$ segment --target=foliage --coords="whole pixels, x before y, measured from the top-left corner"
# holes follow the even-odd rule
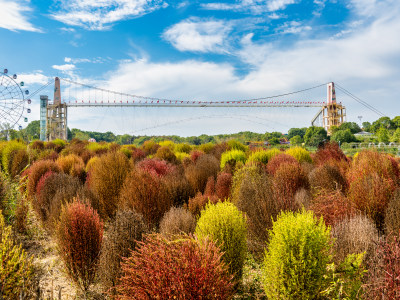
[[[218,198],[222,200],[223,201],[229,198],[232,184],[232,174],[224,172],[222,172],[218,174],[216,183],[215,188],[215,192]]]
[[[359,132],[362,131],[358,124],[354,122],[344,122],[337,128],[340,130],[350,130],[351,133],[354,134]]]
[[[20,142],[16,141],[9,141],[2,150],[1,163],[2,161],[2,167],[6,174],[11,174],[11,170],[14,156],[20,150],[26,150],[26,145]],[[26,165],[21,168],[21,170],[26,166]]]
[[[247,160],[248,163],[262,163],[267,164],[271,159],[277,155],[279,155],[280,151],[278,149],[274,148],[273,149],[267,150],[261,150],[252,152]]]
[[[327,142],[329,143],[324,143],[321,147],[320,146],[315,154],[314,159],[315,163],[319,166],[327,163],[333,160],[336,161],[343,161],[347,162],[349,160],[348,159],[340,148],[338,144],[335,142]]]
[[[313,194],[317,194],[323,192],[330,192],[338,190],[344,193],[347,191],[347,181],[345,177],[341,173],[338,167],[325,164],[314,169],[308,176],[311,188]]]
[[[301,147],[292,147],[285,152],[285,153],[293,157],[300,163],[306,162],[311,163],[312,163],[312,160],[309,152],[305,149]]]
[[[212,155],[205,154],[200,156],[195,163],[188,166],[185,170],[185,175],[193,189],[196,193],[199,192],[203,193],[208,179],[210,177],[216,177],[220,167],[217,159]]]
[[[387,235],[394,235],[398,233],[400,233],[400,191],[398,188],[393,194],[393,195],[388,204],[385,215],[385,231]]]
[[[137,164],[137,167],[142,170],[157,176],[163,176],[167,175],[171,173],[175,170],[175,167],[164,160],[154,159],[144,159]],[[163,148],[158,148],[161,149]]]
[[[97,265],[103,237],[103,225],[97,212],[89,206],[79,202],[79,198],[75,202],[68,204],[64,207],[60,216],[60,220],[57,226],[57,243],[59,250],[59,254],[65,265],[67,273],[71,278],[82,290],[87,291],[90,285],[93,281],[96,275]]]
[[[29,158],[28,152],[24,149],[19,149],[14,153],[13,158],[11,164],[10,173],[11,178],[15,178],[16,176],[20,175],[21,172],[28,167],[30,159]]]
[[[312,126],[308,128],[304,136],[304,140],[306,145],[309,146],[317,147],[317,146],[328,138],[326,130],[324,129],[325,128]]]
[[[21,294],[26,293],[33,278],[33,268],[32,257],[28,258],[21,245],[15,245],[12,236],[12,231],[11,227],[6,225],[3,215],[0,209],[0,297],[7,299],[18,299]]]
[[[174,153],[169,146],[161,146],[157,151],[154,157],[158,158],[159,159],[164,160],[170,163],[175,163],[177,159]]]
[[[84,172],[85,165],[81,157],[78,156],[74,154],[68,154],[70,155],[58,157],[57,161],[56,161],[62,171],[66,174],[68,174],[72,176],[75,176],[81,179],[81,181],[84,181],[85,175],[85,170]]]
[[[113,151],[100,157],[99,161],[94,164],[90,172],[90,187],[100,202],[101,208],[102,217],[112,217],[117,209],[120,192],[125,180],[125,179],[131,168],[127,158],[122,152]]]
[[[290,140],[291,139],[296,136],[298,136],[302,139],[306,133],[307,129],[308,128],[292,128],[290,129],[289,129],[287,138]]]
[[[238,151],[246,152],[248,149],[248,147],[247,147],[238,141],[233,139],[232,139],[227,142],[230,150],[240,150]]]
[[[290,139],[290,143],[291,145],[295,145],[297,146],[303,143],[303,138],[302,140],[301,136],[297,135],[295,136]]]
[[[230,150],[223,153],[222,152],[221,158],[221,162],[220,164],[221,170],[224,169],[225,165],[228,164],[234,167],[238,161],[239,162],[245,163],[246,161],[246,155],[244,151],[233,149],[235,150]]]
[[[353,133],[349,130],[351,129],[348,129],[344,130],[339,130],[332,134],[331,139],[332,141],[340,143],[346,143],[357,142],[357,140]]]
[[[275,174],[272,181],[273,188],[274,198],[279,209],[285,210],[289,210],[298,209],[298,205],[294,202],[294,197],[297,191],[302,188],[308,188],[309,186],[308,179],[301,167],[300,169],[297,162],[296,164],[290,163],[285,163],[280,165]]]
[[[294,157],[284,153],[279,153],[279,154],[270,159],[267,165],[267,171],[272,175],[274,175],[276,171],[280,166],[281,164],[286,163],[291,163],[298,164],[298,165],[300,169],[300,165],[299,165],[297,160]]]
[[[175,155],[177,152],[189,154],[191,152],[192,148],[192,146],[186,143],[182,143],[180,144],[176,144],[175,147]]]
[[[206,239],[199,241],[193,238],[183,236],[175,241],[169,241],[160,235],[148,235],[143,242],[139,242],[137,247],[128,258],[124,258],[122,265],[124,274],[121,279],[118,288],[119,299],[132,299],[134,294],[136,299],[233,299],[233,286],[230,275],[228,275],[226,266],[221,260],[221,253],[214,243]]]
[[[130,254],[130,250],[134,250],[138,241],[142,240],[142,235],[146,233],[148,229],[143,220],[143,217],[139,214],[131,210],[117,210],[115,218],[109,225],[106,231],[102,249],[101,250],[99,264],[99,278],[104,288],[112,294],[116,291],[114,289],[118,281],[118,279],[122,274],[120,264],[122,260],[122,257],[126,257]]]
[[[209,195],[198,192],[195,196],[190,198],[188,202],[188,208],[191,213],[195,216],[197,217],[200,215],[201,211],[206,205],[208,203],[214,203],[214,204],[218,202],[218,198],[214,195]]]
[[[201,211],[201,214],[198,220],[195,232],[199,239],[204,239],[208,237],[216,243],[224,253],[223,258],[224,262],[228,265],[230,273],[234,275],[236,280],[240,281],[242,277],[243,266],[245,259],[247,250],[246,243],[246,232],[247,232],[245,216],[238,210],[234,204],[227,202],[220,202],[216,204],[207,204],[204,210]]]
[[[52,171],[57,173],[61,171],[58,165],[53,161],[49,160],[41,160],[36,162],[30,167],[29,171],[27,187],[28,196],[32,199],[36,192],[36,188],[37,184],[41,178],[44,174],[51,170]]]
[[[331,233],[334,240],[334,260],[337,265],[344,261],[347,256],[353,253],[365,253],[364,260],[368,265],[375,249],[375,246],[379,239],[378,232],[372,220],[366,216],[358,213],[356,216],[346,217],[333,225]]]
[[[162,217],[169,209],[173,205],[173,201],[165,184],[162,177],[156,175],[156,174],[143,171],[139,169],[134,169],[127,176],[121,191],[120,202],[123,207],[127,209],[131,209],[143,215],[146,224],[158,227]]]
[[[190,158],[190,155],[188,153],[184,152],[175,152],[175,154],[177,161],[181,162],[186,158]]]
[[[169,211],[165,213],[160,223],[160,233],[166,236],[175,235],[184,233],[185,234],[189,234],[194,233],[196,225],[195,219],[190,211],[184,208],[180,207],[172,207]]]
[[[377,137],[379,142],[386,143],[384,144],[389,143],[389,138],[390,140],[389,133],[388,129],[384,127],[380,127],[376,132]]]
[[[323,276],[327,274],[327,265],[331,260],[330,251],[332,246],[332,242],[330,236],[330,228],[325,225],[322,218],[318,220],[311,211],[303,211],[297,213],[289,212],[282,212],[273,224],[267,250],[266,249],[263,268],[264,278],[264,289],[269,299],[316,299],[320,293],[326,288],[326,281]]]

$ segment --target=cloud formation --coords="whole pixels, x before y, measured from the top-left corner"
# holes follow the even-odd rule
[[[33,10],[29,5],[29,1],[21,0],[18,1],[0,0],[0,28],[3,28],[14,31],[25,31],[40,32],[42,31],[29,22],[28,14]]]
[[[82,27],[89,30],[105,30],[110,28],[112,24],[119,21],[139,17],[168,5],[162,0],[60,0],[59,10],[53,13],[52,17],[56,20],[68,25]]]
[[[227,51],[227,38],[232,28],[230,24],[221,20],[201,20],[197,18],[190,18],[174,25],[166,30],[163,34],[163,38],[172,44],[177,49],[180,51],[207,52],[223,53]]]
[[[273,12],[286,9],[285,8],[289,5],[299,2],[298,0],[238,0],[234,3],[219,2],[209,3],[205,3],[201,4],[201,8],[209,10],[223,10],[227,11],[228,10],[242,12],[247,12],[255,14],[261,14],[267,12]]]

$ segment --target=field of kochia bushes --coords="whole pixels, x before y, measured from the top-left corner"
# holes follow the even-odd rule
[[[40,226],[57,244],[58,252],[66,273],[81,295],[87,298],[94,286],[101,290],[98,296],[109,299],[394,299],[400,299],[400,159],[387,154],[364,150],[351,157],[346,157],[336,143],[326,143],[313,154],[300,147],[293,147],[285,151],[278,149],[251,149],[234,140],[219,144],[192,145],[147,141],[141,147],[74,140],[69,143],[57,140],[52,142],[35,141],[27,145],[19,141],[1,142],[0,147],[1,166],[0,197],[0,294],[4,299],[33,299],[36,268],[33,259],[18,242],[18,236],[28,235],[33,226]]]

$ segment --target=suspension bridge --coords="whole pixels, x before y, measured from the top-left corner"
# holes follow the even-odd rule
[[[335,84],[331,82],[292,92],[273,96],[245,99],[221,101],[217,100],[210,101],[196,100],[167,99],[137,95],[119,92],[97,87],[63,78],[56,77],[54,81],[54,97],[52,101],[46,96],[40,96],[40,134],[41,140],[67,139],[67,126],[68,112],[69,108],[90,107],[158,107],[162,108],[169,107],[218,107],[227,108],[234,107],[273,108],[289,107],[300,108],[317,108],[318,110],[315,116],[311,121],[311,125],[316,125],[324,127],[329,133],[332,126],[338,126],[346,121],[346,110],[342,103],[337,101],[336,97]],[[302,93],[319,88],[326,86],[326,98],[321,95],[317,101],[295,99]],[[337,87],[342,91],[365,106],[369,106],[365,102],[353,95],[342,87]],[[61,94],[62,86],[66,86],[63,90]]]

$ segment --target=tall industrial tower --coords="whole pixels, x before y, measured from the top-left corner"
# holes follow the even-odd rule
[[[57,139],[67,140],[67,107],[66,103],[61,103],[61,97],[60,80],[57,76],[55,79],[54,96],[53,104],[47,103],[46,118],[46,140],[51,141]]]
[[[346,110],[344,106],[336,101],[336,95],[334,83],[331,82],[327,84],[327,104],[323,106],[314,118],[313,117],[312,123],[313,127],[315,125],[316,121],[322,117],[322,127],[327,131],[329,135],[332,133],[332,126],[339,126],[345,122]]]

